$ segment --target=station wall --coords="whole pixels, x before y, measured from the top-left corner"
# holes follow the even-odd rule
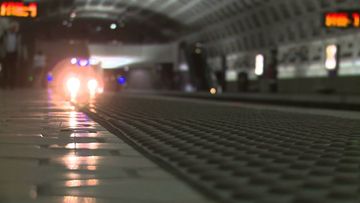
[[[152,64],[169,63],[173,63],[176,61],[177,51],[175,43],[169,43],[167,44],[155,44],[137,45],[115,44],[89,44],[89,50],[91,57],[98,58],[101,62],[103,59],[103,69],[120,68],[130,66],[138,65],[142,66]],[[114,62],[109,62],[110,59]]]
[[[48,65],[50,68],[56,65],[57,63],[65,58],[82,57],[87,57],[89,56],[88,45],[86,41],[70,40],[55,40],[51,41],[47,40],[35,40],[34,49],[35,53],[39,51],[43,52],[46,55],[47,59]]]
[[[277,48],[277,75],[280,93],[315,93],[324,91],[327,89],[337,93],[360,94],[360,33],[353,33],[351,34],[324,39],[318,39],[291,44],[281,45]],[[257,89],[264,89],[259,86],[267,83],[255,75],[255,56],[262,53],[266,58],[270,58],[270,52],[267,48],[262,50],[243,52],[227,54],[225,58],[227,67],[228,81],[229,86],[233,86],[237,81],[236,75],[241,72],[247,73],[250,81],[255,85],[257,80]],[[338,62],[337,77],[330,77],[328,71],[325,67],[326,56],[325,51],[327,46],[332,44],[338,45]],[[208,67],[214,71],[221,71],[221,56],[208,58]],[[265,61],[265,72],[268,65]],[[232,91],[236,91],[236,88],[232,89]]]

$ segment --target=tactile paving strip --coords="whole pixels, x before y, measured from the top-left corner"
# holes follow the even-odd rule
[[[147,151],[150,155],[159,159],[177,173],[196,186],[217,198],[221,202],[281,203],[360,202],[360,121],[326,116],[322,116],[235,107],[151,99],[134,98],[123,96],[104,97],[95,106],[92,115],[118,128],[129,139],[138,146]]]

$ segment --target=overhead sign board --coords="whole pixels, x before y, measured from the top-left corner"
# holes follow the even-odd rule
[[[341,11],[337,12],[326,12],[324,15],[324,21],[325,27],[330,28],[360,28],[360,11]]]
[[[1,3],[0,4],[0,16],[7,17],[16,17],[29,18],[33,18],[37,17],[38,13],[38,4],[34,2],[33,3],[13,2],[3,2]]]

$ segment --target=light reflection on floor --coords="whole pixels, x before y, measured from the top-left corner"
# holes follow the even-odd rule
[[[204,203],[197,198],[193,201],[194,194],[185,185],[144,157],[116,136],[108,131],[76,108],[72,103],[65,100],[54,92],[34,91],[4,92],[0,91],[1,102],[0,125],[1,144],[3,148],[0,155],[1,160],[0,167],[1,171],[0,180],[0,202],[15,203],[25,202],[32,203],[77,203],[132,202],[146,203],[151,202],[170,202],[174,196],[185,199],[177,202]],[[173,194],[163,191],[171,187]],[[90,107],[95,107],[93,102]]]
[[[73,154],[69,154],[69,155],[62,158],[62,161],[65,166],[69,169],[72,170],[76,170],[80,169],[80,167],[84,166],[86,167],[91,166],[95,166],[99,163],[98,162],[99,157],[93,156],[89,156],[81,157]],[[97,168],[91,167],[92,169],[96,169]]]
[[[69,117],[70,115],[69,119],[69,123],[68,121],[70,127],[74,128],[77,127],[78,122],[77,121],[77,112],[75,111],[71,111]]]
[[[65,146],[66,149],[99,149],[100,143],[70,143]]]
[[[87,198],[81,197],[71,196],[67,196],[63,198],[63,203],[95,203],[97,202],[95,198]]]
[[[70,149],[73,151],[61,159],[62,165],[63,163],[68,170],[76,171],[80,170],[97,171],[98,157],[92,156],[77,156],[77,149],[92,149],[94,150],[99,148],[100,143],[77,143],[76,139],[78,136],[83,137],[96,137],[96,133],[77,133],[71,133],[70,137],[73,138],[73,142],[69,143],[64,146],[65,149]],[[49,103],[61,104],[63,109],[68,109],[68,117],[67,126],[74,129],[84,127],[79,124],[91,126],[94,122],[89,119],[86,115],[78,112],[75,106],[77,103],[74,96],[71,101],[63,101],[61,97],[54,97],[53,93],[49,89],[48,94],[48,100],[52,100]],[[67,177],[71,180],[65,181],[65,187],[89,187],[96,186],[100,183],[98,179],[86,179],[82,180],[80,174],[75,172],[70,172]],[[96,199],[90,198],[83,198],[72,196],[64,197],[63,202],[85,202],[91,203],[96,202]],[[93,96],[90,101],[90,106],[94,106],[95,99]]]
[[[99,184],[99,180],[95,179],[90,179],[86,180],[70,180],[65,182],[65,186],[68,187],[84,187],[97,186]]]

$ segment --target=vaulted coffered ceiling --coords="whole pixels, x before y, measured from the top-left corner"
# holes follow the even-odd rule
[[[321,15],[324,11],[342,9],[353,9],[360,8],[359,1],[351,0],[39,0],[41,9],[41,18],[47,19],[56,18],[75,20],[90,19],[111,21],[132,29],[127,33],[144,34],[143,38],[150,37],[166,40],[183,39],[195,42],[200,41],[207,45],[207,48],[213,52],[225,52],[264,47],[275,46],[280,43],[302,40],[334,34],[337,30],[327,30],[322,27]]]

